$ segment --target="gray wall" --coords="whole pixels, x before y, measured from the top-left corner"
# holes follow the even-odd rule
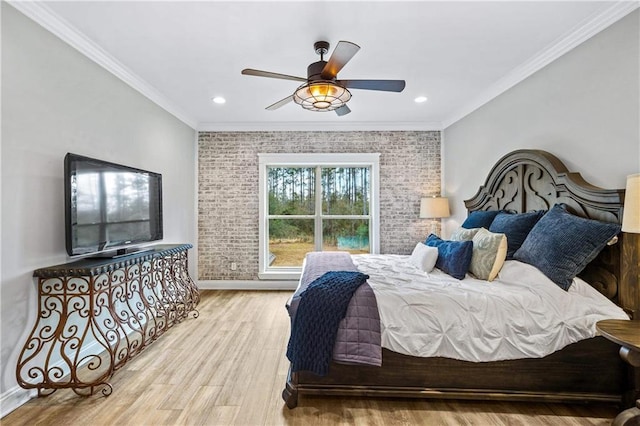
[[[200,132],[199,137],[199,191],[198,196],[199,262],[199,280],[253,280],[258,278],[258,211],[259,184],[258,153],[354,153],[361,152],[380,153],[380,249],[382,253],[410,253],[417,241],[424,239],[430,224],[427,220],[418,218],[420,200],[422,196],[440,194],[441,184],[440,132],[400,132],[369,131],[357,132]],[[232,261],[238,264],[237,271],[232,271],[229,266]]]
[[[515,149],[530,148],[546,150],[559,157],[571,171],[580,172],[589,183],[606,188],[624,188],[626,176],[640,171],[640,95],[639,10],[632,13],[566,54],[474,112],[443,131],[443,145],[445,193],[452,197],[452,219],[445,221],[447,235],[466,218],[463,200],[473,196],[495,162],[505,154]]]
[[[67,151],[163,173],[165,242],[195,242],[195,131],[178,120],[7,4],[2,2],[2,131],[1,164],[2,184],[1,319],[2,343],[0,357],[1,372],[0,391],[5,411],[16,389],[15,369],[18,353],[35,321],[37,295],[35,282],[32,275],[34,269],[67,262],[64,234],[63,175],[63,157]]]

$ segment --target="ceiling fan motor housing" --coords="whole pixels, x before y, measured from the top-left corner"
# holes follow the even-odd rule
[[[324,80],[321,76],[321,74],[327,63],[326,61],[320,60],[322,61],[315,62],[309,65],[307,69],[307,75],[309,81]]]

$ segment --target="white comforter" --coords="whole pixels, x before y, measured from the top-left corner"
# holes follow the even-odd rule
[[[369,282],[375,293],[380,312],[383,347],[404,354],[423,357],[438,356],[478,362],[546,356],[572,343],[596,335],[595,322],[604,319],[629,319],[625,312],[578,277],[567,293],[547,278],[536,267],[513,260],[505,263],[497,279],[491,282],[474,279],[469,275],[463,280],[458,280],[436,269],[427,274],[412,266],[404,255],[354,255],[353,259],[360,271],[370,276]]]

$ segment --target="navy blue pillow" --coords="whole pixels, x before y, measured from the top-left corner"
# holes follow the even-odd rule
[[[457,279],[464,279],[470,265],[473,251],[473,241],[451,241],[443,240],[431,233],[426,239],[425,244],[432,247],[437,247],[438,251],[438,256],[435,267]]]
[[[501,211],[472,211],[468,216],[461,226],[467,229],[480,228],[484,228],[488,230],[491,224],[496,216]]]
[[[567,211],[562,205],[555,205],[533,228],[520,248],[515,254],[515,259],[535,266],[549,278],[564,290],[568,290],[572,283],[574,277],[584,269],[588,263],[594,259],[612,238],[620,232],[620,225],[615,223],[601,222],[576,216]]]
[[[494,219],[489,228],[489,232],[500,233],[504,233],[507,238],[507,242],[508,246],[506,260],[512,260],[515,253],[523,243],[531,230],[545,213],[544,211],[534,211],[525,213],[515,214],[504,212],[500,212]]]

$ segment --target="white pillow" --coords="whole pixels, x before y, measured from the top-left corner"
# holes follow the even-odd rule
[[[434,269],[438,256],[438,251],[437,247],[431,247],[427,246],[421,242],[418,242],[415,247],[408,261],[408,262],[412,264],[424,272],[429,273]]]

